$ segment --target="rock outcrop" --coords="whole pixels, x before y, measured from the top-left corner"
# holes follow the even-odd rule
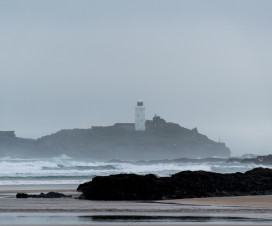
[[[16,194],[16,198],[59,198],[70,197],[72,196],[67,196],[61,193],[55,192],[47,192],[49,193],[44,194],[46,193],[41,193],[38,195],[30,194],[22,193],[18,193]]]
[[[185,171],[175,174],[170,177],[162,177],[158,178],[154,175],[151,174],[147,175],[123,174],[106,176],[96,176],[92,181],[82,184],[77,189],[83,193],[81,197],[83,199],[96,200],[150,200],[173,199],[204,197],[229,196],[246,195],[261,195],[272,194],[272,170],[264,168],[257,168],[243,173],[223,174],[201,171]]]

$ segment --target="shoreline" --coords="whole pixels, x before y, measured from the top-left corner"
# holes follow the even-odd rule
[[[175,199],[163,200],[156,200],[142,201],[143,203],[147,202],[151,202],[163,204],[191,205],[200,206],[221,206],[228,207],[236,206],[247,207],[245,206],[254,207],[272,207],[272,195],[248,195],[244,196],[230,196],[216,197],[194,198]],[[28,184],[26,185],[0,185],[0,197],[4,197],[6,193],[10,196],[14,195],[14,199],[17,193],[26,193],[30,194],[45,193],[52,191],[57,192],[68,194],[80,194],[82,193],[77,191],[78,184],[49,184],[51,185],[45,184]],[[131,202],[125,200],[122,202]],[[85,200],[87,201],[94,202],[91,200]],[[139,201],[136,200],[136,202],[141,202],[141,200]]]
[[[29,193],[54,191],[57,192],[65,192],[75,194],[81,194],[75,190],[78,185],[50,185],[52,189],[48,189],[48,187],[43,185],[35,185],[31,190],[29,185],[23,186],[0,186],[0,194],[1,198],[0,207],[0,224],[9,225],[35,225],[39,224],[48,225],[105,225],[109,226],[122,225],[144,225],[148,226],[159,225],[182,225],[186,226],[211,225],[215,226],[236,225],[272,225],[272,208],[272,195],[258,196],[246,196],[203,198],[182,199],[172,200],[139,201],[103,201],[81,200],[73,198],[62,198],[52,199],[38,198],[16,199],[16,193],[20,192]],[[22,216],[25,220],[22,224]]]
[[[272,207],[272,195],[258,195],[252,196],[254,195],[250,196],[235,196],[215,197],[200,198],[180,199],[166,200],[156,201],[154,202],[161,203],[179,204],[186,205],[195,205],[199,206],[204,205],[204,206],[211,205],[231,207],[234,206],[240,207],[238,206],[245,207]]]
[[[24,185],[0,185],[0,199],[7,198],[15,198],[17,193],[38,194],[43,193],[47,193],[52,191],[55,192],[62,193],[66,195],[71,195],[72,197],[76,197],[80,195],[81,193],[77,191],[77,184],[28,184]]]
[[[38,184],[34,183],[36,184],[18,184],[4,185],[0,185],[0,192],[4,190],[36,190],[36,189],[41,190],[45,188],[60,189],[64,188],[69,189],[76,189],[78,186],[78,184],[59,184],[55,183],[49,184]],[[27,188],[32,188],[30,189],[25,189]],[[34,189],[32,189],[33,187]]]

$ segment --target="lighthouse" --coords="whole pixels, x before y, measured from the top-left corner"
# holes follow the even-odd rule
[[[135,109],[135,131],[145,131],[145,108],[142,100],[138,100],[137,103],[137,105]]]

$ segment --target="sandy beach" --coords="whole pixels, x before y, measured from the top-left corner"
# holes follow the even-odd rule
[[[33,186],[29,185],[24,186],[2,186],[0,189],[0,224],[4,225],[102,225],[188,225],[192,226],[199,225],[271,225],[272,223],[272,196],[251,196],[229,197],[190,199],[154,201],[97,201],[81,200],[73,198],[47,199],[37,199],[33,198],[25,199],[15,199],[16,192],[22,192],[35,193],[46,192],[50,190],[78,196],[75,185],[37,185]]]
[[[193,205],[214,205],[225,206],[229,206],[258,207],[272,207],[272,195],[261,195],[257,196],[242,196],[226,197],[222,197],[202,198],[182,199],[174,200],[169,200],[157,201],[160,203],[165,203]]]

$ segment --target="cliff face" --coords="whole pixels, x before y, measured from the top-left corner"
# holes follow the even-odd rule
[[[182,127],[174,123],[169,123],[157,116],[150,120],[146,120],[146,131],[134,131],[134,124],[130,123],[119,123],[112,126],[104,127],[93,127],[90,129],[84,129],[62,130],[54,134],[49,135],[33,141],[28,141],[27,150],[21,151],[24,153],[41,156],[53,156],[62,154],[66,154],[73,157],[89,157],[93,159],[102,160],[116,159],[131,160],[171,159],[184,157],[191,158],[205,158],[213,156],[227,158],[230,156],[230,150],[226,147],[224,143],[217,143],[209,139],[204,135],[198,133],[197,129],[190,130]],[[18,138],[14,138],[12,142],[13,146],[19,145]],[[4,150],[0,148],[1,153]]]
[[[14,131],[0,131],[0,156],[3,157],[18,157],[31,156],[33,151],[36,149],[36,140],[32,139],[17,138]]]

